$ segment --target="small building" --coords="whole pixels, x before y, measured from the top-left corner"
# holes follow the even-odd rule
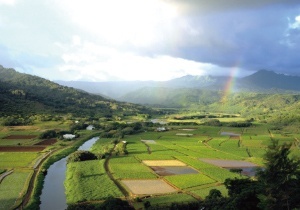
[[[64,134],[63,137],[65,139],[74,139],[76,136],[77,135],[69,134]]]
[[[92,125],[88,125],[86,128],[86,130],[94,130],[96,128]]]
[[[156,130],[156,131],[161,132],[168,130],[164,127],[158,127]]]

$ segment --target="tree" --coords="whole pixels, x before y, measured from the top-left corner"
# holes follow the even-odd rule
[[[71,154],[68,158],[67,163],[74,162],[84,161],[89,160],[96,160],[97,158],[97,156],[91,152],[89,151],[84,151],[78,150],[80,151],[77,151]]]
[[[266,166],[264,170],[260,170],[257,174],[257,177],[265,189],[264,193],[260,194],[259,197],[261,201],[260,203],[260,207],[266,209],[289,209],[300,208],[300,202],[298,198],[300,191],[300,172],[299,167],[300,161],[290,157],[290,152],[291,144],[285,144],[279,145],[278,140],[272,140],[272,144],[268,146],[268,150],[266,154],[265,153]]]
[[[41,134],[40,134],[39,138],[41,139],[45,139],[56,138],[57,136],[57,134],[55,130],[48,130],[46,131]]]
[[[106,199],[99,209],[104,210],[134,210],[134,208],[129,205],[128,202],[123,200],[119,198],[110,197]]]

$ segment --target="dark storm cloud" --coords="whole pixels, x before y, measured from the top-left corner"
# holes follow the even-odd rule
[[[234,0],[222,1],[204,1],[200,0],[194,1],[189,0],[183,1],[174,1],[182,11],[183,16],[187,18],[194,29],[201,32],[190,39],[194,40],[193,44],[186,44],[177,49],[175,54],[178,56],[202,62],[212,63],[216,65],[229,67],[238,62],[244,68],[250,70],[268,69],[281,72],[294,73],[298,71],[300,66],[300,60],[297,55],[300,53],[300,38],[299,27],[291,28],[290,25],[296,21],[295,19],[300,13],[300,1],[270,1],[244,1]]]

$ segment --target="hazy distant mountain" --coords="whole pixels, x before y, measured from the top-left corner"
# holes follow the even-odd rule
[[[240,79],[239,81],[239,85],[245,89],[252,90],[268,91],[269,90],[296,91],[300,91],[300,77],[298,76],[290,76],[282,74],[278,74],[272,71],[262,70],[259,71],[249,76]]]
[[[159,88],[157,87],[174,88],[189,88],[204,89],[202,88],[208,89],[219,90],[223,87],[227,80],[227,77],[207,76],[197,76],[187,75],[185,76],[167,81],[121,81],[99,82],[75,81],[54,81],[58,84],[83,90],[92,93],[101,95],[118,100],[120,99],[125,100],[124,96],[132,92],[134,92],[140,89],[152,87]]]
[[[154,105],[162,107],[170,107],[174,108],[194,106],[205,106],[212,103],[219,101],[223,94],[219,91],[215,91],[192,88],[179,88],[157,87],[145,87],[127,94],[123,96],[120,100],[126,101],[134,103],[150,105],[152,106]]]
[[[84,90],[91,93],[102,95],[119,100],[141,102],[134,93],[141,96],[138,92],[138,90],[145,91],[145,88],[165,88],[177,89],[180,88],[192,88],[206,90],[223,91],[227,83],[230,82],[230,77],[220,76],[197,76],[187,75],[185,76],[167,81],[160,82],[154,81],[127,81],[105,82],[100,82],[62,81],[55,81],[59,84]],[[278,74],[271,71],[261,70],[251,75],[241,78],[235,78],[234,86],[232,88],[234,92],[245,91],[267,93],[274,92],[278,93],[300,91],[300,77],[296,76],[287,76],[282,74]],[[134,101],[132,97],[136,98]]]

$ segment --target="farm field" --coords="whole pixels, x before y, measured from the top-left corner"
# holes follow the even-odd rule
[[[37,122],[32,126],[0,126],[0,174],[2,175],[3,172],[13,170],[13,173],[5,177],[0,184],[0,210],[9,209],[13,206],[20,203],[22,200],[25,192],[27,191],[28,185],[33,173],[33,169],[38,166],[44,156],[51,150],[57,150],[73,143],[75,141],[63,141],[56,138],[44,139],[39,139],[39,135],[45,131],[52,130],[69,129],[70,123],[67,121],[63,123],[59,121],[47,121],[45,122]],[[89,130],[80,132],[83,137],[87,134],[91,135]]]
[[[119,190],[115,184],[110,180],[104,169],[104,160],[90,160],[92,161],[76,162],[67,164],[67,172],[65,184],[67,199],[67,203],[75,203],[80,201],[89,200],[89,201],[94,200],[103,200],[111,196],[118,197],[122,197],[123,195]]]
[[[187,126],[168,126],[167,131],[158,132],[154,129],[132,135],[126,135],[118,141],[125,141],[128,154],[122,155],[114,151],[116,138],[101,138],[91,147],[91,152],[104,155],[108,162],[105,166],[106,159],[72,163],[68,164],[65,184],[68,203],[75,203],[85,201],[102,201],[111,196],[126,199],[130,199],[136,208],[143,208],[143,202],[149,201],[153,205],[165,206],[173,202],[193,202],[206,197],[211,189],[219,189],[226,197],[227,191],[223,184],[226,178],[244,178],[247,174],[232,173],[228,168],[263,167],[263,157],[266,147],[270,142],[272,138],[278,139],[280,143],[288,142],[294,144],[292,154],[299,155],[297,138],[300,139],[300,135],[291,133],[287,134],[277,130],[269,130],[266,125],[246,128],[186,125]],[[49,139],[39,140],[38,135],[46,128],[54,128],[55,123],[47,121],[45,125],[25,128],[19,127],[0,128],[0,172],[5,170],[14,169],[31,171],[37,161],[51,149],[58,149],[73,143],[70,141],[63,141],[56,139]],[[89,131],[81,131],[80,135],[85,136]],[[142,202],[135,200],[136,196],[140,198]],[[21,185],[26,187],[25,181]],[[7,206],[15,204],[8,203]],[[22,193],[22,188],[18,193]],[[219,165],[215,163],[224,163]]]
[[[162,132],[155,132],[150,131],[133,135],[126,135],[122,140],[127,142],[128,155],[119,155],[113,154],[108,161],[109,170],[115,180],[132,196],[132,201],[135,196],[146,196],[143,201],[151,201],[157,205],[164,205],[176,201],[176,196],[183,192],[188,194],[189,199],[204,199],[209,193],[210,189],[219,189],[223,195],[227,196],[227,191],[223,183],[227,178],[239,178],[246,177],[247,173],[241,174],[230,172],[227,168],[236,168],[263,167],[263,156],[266,147],[271,140],[270,132],[266,127],[248,128],[214,127],[206,126],[171,126],[168,131]],[[101,152],[114,148],[113,147],[110,140],[100,138],[91,150]],[[233,138],[229,135],[221,135],[222,132],[235,133],[239,134],[239,138]],[[282,143],[286,141],[291,142],[291,138],[280,138]],[[191,135],[175,135],[179,133],[193,134]],[[140,206],[137,201],[134,205]],[[154,183],[160,183],[160,187]],[[169,198],[164,200],[165,195]],[[153,190],[149,187],[153,185]]]
[[[3,210],[9,209],[14,206],[15,206],[22,201],[22,198],[24,195],[28,186],[30,178],[32,174],[32,170],[25,170],[21,171],[15,171],[11,174],[5,177],[2,181],[0,185],[0,209]]]

